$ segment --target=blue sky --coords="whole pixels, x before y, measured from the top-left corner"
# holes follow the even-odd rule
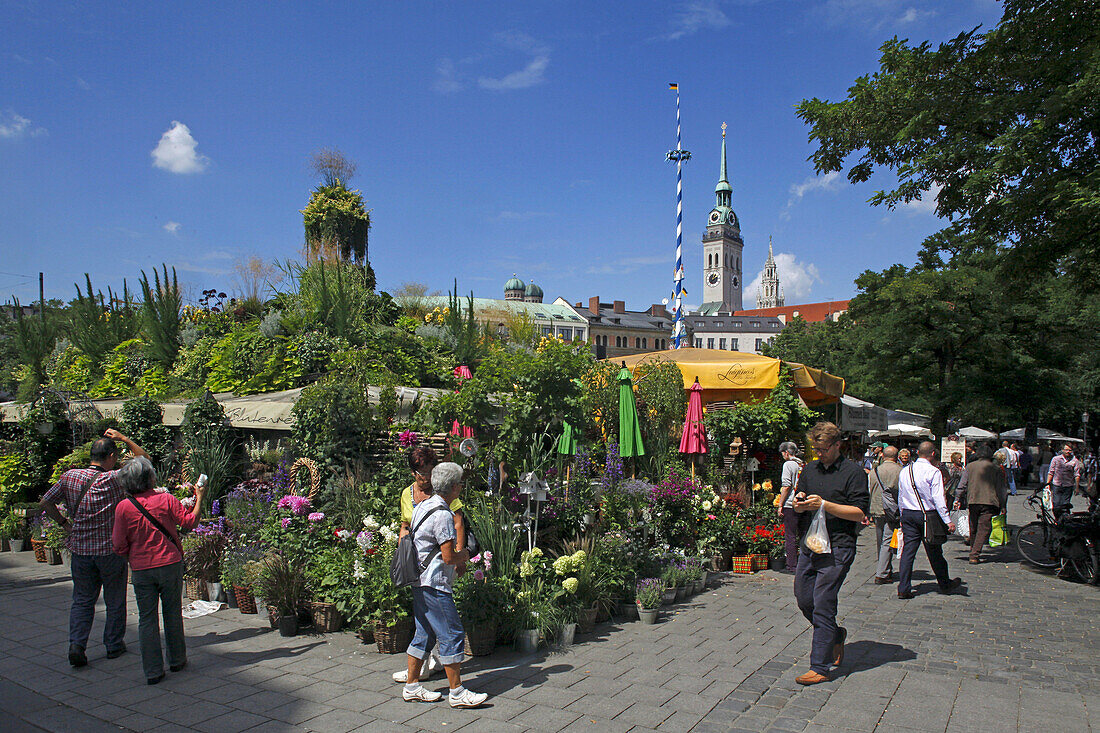
[[[167,261],[194,296],[206,287],[233,288],[233,262],[250,255],[280,260],[299,256],[303,237],[300,211],[315,183],[306,160],[318,147],[337,146],[360,166],[353,182],[373,210],[369,249],[381,288],[392,290],[411,280],[445,291],[456,277],[461,290],[497,298],[511,273],[540,284],[549,298],[622,300],[644,309],[670,292],[675,244],[675,169],[663,156],[675,143],[675,101],[667,82],[680,84],[684,146],[695,155],[684,169],[686,301],[696,304],[701,290],[702,234],[718,172],[722,122],[728,123],[730,177],[745,244],[745,282],[761,270],[772,235],[789,303],[851,297],[858,273],[912,260],[923,238],[940,227],[925,204],[889,212],[865,202],[887,179],[861,186],[813,174],[806,128],[793,113],[805,96],[840,100],[856,76],[877,69],[878,46],[892,35],[936,42],[999,18],[1001,5],[991,0],[690,0],[686,2],[408,2],[155,4],[0,2],[0,300],[37,296],[37,271],[45,270],[48,296],[71,298],[85,271],[103,289]]]

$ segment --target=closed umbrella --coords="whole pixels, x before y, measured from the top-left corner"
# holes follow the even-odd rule
[[[618,376],[619,386],[619,455],[624,458],[641,456],[645,454],[640,428],[633,388],[631,372],[624,366]]]
[[[697,377],[689,391],[689,398],[684,426],[679,449],[681,454],[698,455],[707,453],[707,443],[702,404],[702,388]],[[691,464],[692,475],[694,479],[695,467],[694,457]]]

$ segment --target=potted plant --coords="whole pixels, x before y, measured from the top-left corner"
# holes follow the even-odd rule
[[[245,583],[246,566],[258,558],[259,553],[251,548],[241,547],[236,547],[227,549],[221,563],[221,579],[227,599],[230,608],[238,608],[243,613],[255,613],[255,605],[250,587],[251,581]]]
[[[665,589],[662,580],[655,578],[645,578],[637,582],[635,594],[639,617],[643,624],[655,624],[659,609],[663,601]]]
[[[45,522],[50,521],[44,514],[40,514],[33,519],[30,523],[30,533],[31,545],[34,552],[35,560],[40,563],[47,563],[45,533],[46,528]]]
[[[13,511],[8,514],[6,519],[11,521],[11,532],[9,541],[12,552],[23,552],[28,546],[28,532],[24,521]]]
[[[454,599],[466,631],[465,652],[471,656],[482,656],[491,654],[495,646],[499,622],[504,601],[500,580],[490,575],[492,565],[490,560],[480,554],[470,559],[466,574],[456,582],[454,590]]]
[[[10,551],[10,542],[18,537],[21,539],[18,520],[9,510],[0,515],[0,551]]]
[[[191,600],[208,600],[208,591],[205,581],[200,579],[196,574],[200,558],[201,549],[203,542],[202,538],[191,531],[181,538],[181,542],[183,554],[185,595]]]
[[[242,564],[237,580],[237,584],[232,587],[237,598],[238,608],[242,614],[259,614],[261,607],[266,608],[257,595],[256,589],[262,566],[258,560],[251,560]]]
[[[208,600],[219,601],[224,599],[224,591],[221,579],[221,563],[225,550],[227,538],[225,533],[224,522],[210,522],[201,525],[188,535],[195,538],[194,543],[190,546],[191,552],[187,558],[188,545],[185,545],[188,572],[201,583],[206,583]]]
[[[280,635],[287,637],[296,635],[298,630],[298,620],[297,611],[306,591],[306,580],[302,570],[288,561],[286,557],[276,554],[270,556],[264,561],[261,576],[261,595],[278,613],[278,626]]]
[[[351,556],[341,547],[333,547],[315,555],[310,561],[307,572],[313,594],[313,599],[310,604],[312,620],[316,630],[325,633],[337,632],[343,624],[342,606],[346,606],[346,596],[351,585]]]
[[[66,550],[65,546],[66,534],[63,528],[44,515],[42,524],[43,530],[43,540],[44,540],[48,563],[52,565],[58,565],[62,564],[62,552]]]
[[[766,569],[768,564],[768,558],[772,550],[772,526],[764,524],[755,524],[746,528],[745,535],[748,552],[752,558],[752,571],[754,572]]]

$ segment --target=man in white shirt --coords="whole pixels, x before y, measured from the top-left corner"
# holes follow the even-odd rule
[[[1006,440],[1002,442],[1002,446],[995,455],[1002,455],[1002,463],[1008,484],[1008,494],[1014,496],[1017,494],[1016,481],[1016,476],[1018,465],[1018,455],[1010,446],[1010,442]]]
[[[951,579],[941,545],[924,543],[925,512],[936,512],[951,533],[956,530],[948,512],[945,501],[942,472],[930,462],[935,455],[935,445],[929,441],[924,441],[917,448],[918,459],[900,472],[898,483],[903,545],[900,561],[898,596],[901,600],[914,597],[911,584],[913,566],[917,551],[922,543],[938,583],[940,594],[949,594],[961,585],[961,578]]]

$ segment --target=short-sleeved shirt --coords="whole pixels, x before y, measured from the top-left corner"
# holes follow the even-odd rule
[[[857,507],[865,514],[869,513],[870,498],[867,475],[859,464],[840,456],[833,464],[826,466],[819,460],[812,461],[805,466],[799,477],[796,491],[811,495],[818,495],[825,501]],[[833,547],[847,547],[854,550],[861,523],[826,514],[826,525]],[[799,535],[804,535],[810,525],[814,512],[802,512],[799,516]]]
[[[446,563],[438,549],[441,544],[447,541],[456,539],[453,516],[442,497],[434,495],[416,505],[412,515],[410,530],[416,529],[413,537],[419,561],[422,565],[427,564],[420,577],[420,586],[433,588],[451,594],[456,574],[456,568]],[[433,507],[438,508],[417,528],[420,521]]]
[[[126,494],[118,479],[118,471],[105,471],[97,467],[67,470],[59,480],[43,497],[43,501],[56,505],[63,502],[73,524],[65,542],[67,549],[74,554],[90,556],[113,555],[112,531],[115,507]],[[92,484],[77,508],[76,503],[84,486],[90,479]]]
[[[793,507],[794,497],[796,493],[795,486],[800,472],[803,466],[802,462],[796,459],[792,459],[787,461],[783,464],[780,483],[781,487],[790,487],[785,500],[783,507],[788,508]]]
[[[400,510],[401,514],[400,521],[411,526],[411,520],[415,505],[412,499],[412,484],[403,490],[400,497]],[[451,512],[457,512],[462,510],[463,505],[460,499],[456,498],[450,505]]]

